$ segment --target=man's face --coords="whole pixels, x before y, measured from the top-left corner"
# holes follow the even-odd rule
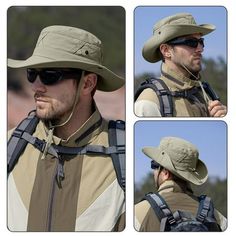
[[[77,81],[74,79],[63,79],[52,85],[46,85],[42,83],[42,82],[37,75],[37,79],[33,82],[31,86],[34,93],[35,104],[36,106],[36,113],[39,118],[45,120],[52,120],[57,123],[64,120],[67,116],[68,117],[73,108],[77,91]]]
[[[171,47],[171,61],[177,66],[175,67],[181,68],[184,66],[194,74],[198,74],[201,70],[202,69],[201,62],[202,58],[203,46],[201,43],[198,43],[197,47],[195,48],[185,45],[175,45]],[[201,34],[191,34],[193,35],[183,36],[185,37],[180,37],[180,39],[199,39],[201,38]]]

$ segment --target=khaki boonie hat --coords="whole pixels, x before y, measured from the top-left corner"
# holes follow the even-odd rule
[[[144,147],[142,150],[144,154],[155,161],[175,175],[187,181],[196,185],[201,185],[207,180],[208,176],[208,172],[207,168],[203,162],[199,158],[199,153],[197,149],[194,145],[187,141],[176,137],[166,137],[161,140],[159,147]]]
[[[25,60],[18,60],[8,59],[8,66],[14,68],[63,68],[77,68],[98,74],[100,77],[98,81],[97,89],[104,91],[112,91],[117,89],[124,85],[124,79],[123,79],[102,65],[102,59],[103,55],[102,50],[102,43],[96,36],[84,30],[77,28],[65,26],[51,26],[44,28],[41,32],[32,56]]]
[[[178,13],[180,14],[173,15],[165,18],[159,21],[154,25],[153,30],[153,35],[144,45],[142,52],[143,57],[149,62],[153,63],[161,60],[161,55],[159,49],[160,45],[169,41],[177,37],[198,33],[205,35],[215,30],[215,26],[211,24],[205,24],[197,25],[192,15],[188,13]]]

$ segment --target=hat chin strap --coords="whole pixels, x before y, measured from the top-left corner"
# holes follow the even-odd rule
[[[52,142],[53,134],[55,128],[64,126],[65,125],[70,121],[74,113],[76,105],[77,105],[79,98],[79,91],[81,87],[81,83],[83,76],[84,78],[85,71],[82,71],[81,77],[77,87],[77,92],[74,101],[73,107],[70,114],[66,120],[62,123],[57,125],[52,125],[51,121],[49,121],[49,129],[48,134],[46,140],[46,145],[44,151],[42,155],[42,159],[45,158],[45,157]]]
[[[85,71],[82,71],[81,77],[77,87],[77,91],[74,102],[72,110],[70,114],[66,120],[62,123],[57,125],[52,125],[51,121],[49,121],[49,129],[53,129],[59,127],[61,127],[67,124],[71,119],[74,113],[76,105],[77,105],[79,98],[79,91],[82,83],[81,83],[83,76],[84,78]]]
[[[200,76],[199,76],[200,74],[198,73],[198,77],[193,74],[182,62],[181,64],[182,68],[186,70],[190,75],[194,77],[199,84],[202,91],[205,102],[208,104],[209,101],[211,100],[207,94],[204,89],[201,81],[200,80]]]

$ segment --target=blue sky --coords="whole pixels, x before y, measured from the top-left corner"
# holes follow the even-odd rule
[[[200,155],[200,159],[204,161],[208,168],[209,174],[211,176],[223,178],[227,178],[227,125],[222,121],[172,121],[139,121],[135,123],[134,142],[134,148],[135,158],[134,162],[135,166],[135,182],[139,182],[151,171],[150,164],[150,158],[143,154],[141,150],[145,146],[158,146],[162,137],[169,136],[179,137],[187,140],[194,144],[198,148]]]
[[[135,72],[134,70],[135,76],[144,72],[151,72],[157,74],[159,71],[160,63],[150,63],[144,60],[142,56],[142,48],[146,40],[148,40],[152,35],[153,27],[156,22],[165,17],[178,13],[182,12],[186,12],[192,14],[196,20],[197,24],[214,24],[217,29],[210,34],[205,36],[205,46],[203,54],[203,57],[210,58],[216,58],[220,56],[226,59],[227,55],[226,50],[227,50],[227,46],[226,42],[227,38],[227,12],[226,8],[218,6],[190,7],[182,7],[176,6],[172,7],[168,6],[164,7],[160,6],[154,6],[152,7],[137,7],[135,10],[135,15],[134,22],[135,26],[134,31],[134,47]]]

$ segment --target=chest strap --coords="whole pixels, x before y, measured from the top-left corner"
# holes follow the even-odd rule
[[[125,153],[125,146],[123,145],[112,146],[106,147],[99,145],[88,145],[81,147],[69,147],[58,145],[53,144],[48,148],[48,153],[58,158],[59,156],[64,155],[84,155],[86,154],[95,155],[99,154],[100,155],[102,154],[107,155]],[[21,137],[23,139],[32,145],[41,152],[43,152],[46,146],[46,142],[37,138],[26,132],[24,132]]]

